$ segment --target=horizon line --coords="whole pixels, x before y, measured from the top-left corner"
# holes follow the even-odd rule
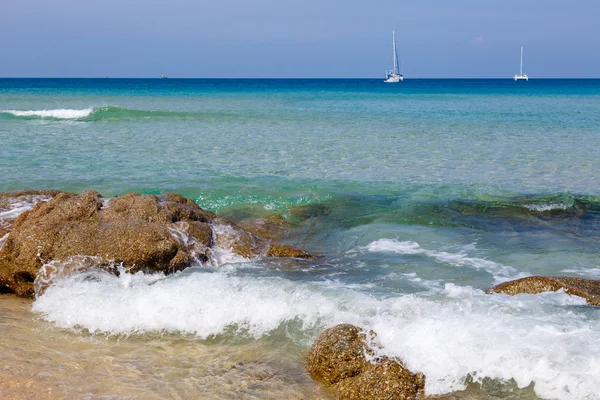
[[[165,80],[222,80],[374,80],[385,79],[378,77],[369,77],[365,78],[351,77],[344,78],[336,77],[234,77],[170,77],[162,78],[159,76],[145,76],[133,77],[111,76],[107,77],[103,76],[77,76],[67,77],[45,76],[26,76],[22,77],[14,76],[0,76],[0,79],[142,79]],[[493,80],[514,80],[514,76],[504,77],[406,77],[405,75],[404,80]],[[555,80],[562,79],[585,80],[600,79],[600,77],[547,77],[531,78],[529,79],[538,80]]]

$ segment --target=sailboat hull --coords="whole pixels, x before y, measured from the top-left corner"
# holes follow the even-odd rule
[[[403,81],[403,77],[400,75],[391,75],[386,79],[383,81],[386,83],[398,83]]]

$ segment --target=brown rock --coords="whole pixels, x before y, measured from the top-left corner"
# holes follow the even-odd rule
[[[314,379],[328,385],[338,384],[341,380],[357,376],[369,368],[369,363],[366,359],[365,354],[373,353],[366,343],[366,333],[360,328],[350,324],[342,324],[326,330],[320,335],[309,350],[307,359],[309,372]]]
[[[25,203],[33,204],[39,201],[48,200],[62,192],[51,190],[23,190],[25,191],[0,192],[0,213],[4,213],[11,210],[17,203],[20,207]],[[6,215],[0,218],[0,239],[2,239],[11,229],[16,218],[5,214]],[[2,247],[2,243],[0,243],[0,248]]]
[[[302,250],[292,246],[288,245],[283,245],[275,243],[271,243],[267,251],[266,255],[269,257],[280,257],[295,258],[310,259],[314,259],[314,256]]]
[[[600,306],[600,280],[593,280],[580,278],[564,277],[555,277],[533,276],[506,282],[493,287],[487,292],[492,293],[502,293],[512,295],[523,293],[536,294],[544,292],[563,290],[570,295],[573,295],[585,298],[588,303],[595,306]]]
[[[125,269],[132,272],[142,271],[171,273],[189,266],[193,259],[190,246],[177,239],[171,230],[178,227],[172,223],[182,221],[193,224],[195,233],[203,232],[198,243],[206,243],[208,234],[205,226],[197,225],[198,221],[208,221],[214,214],[203,210],[193,202],[175,195],[156,196],[152,195],[142,196],[135,192],[103,202],[99,192],[87,191],[80,195],[61,193],[48,202],[39,203],[31,210],[20,215],[15,222],[13,228],[0,253],[0,284],[7,285],[19,295],[31,296],[33,292],[33,282],[40,267],[45,263],[54,260],[65,260],[75,256],[89,256],[112,260],[116,263],[122,263]]]
[[[240,227],[262,238],[272,240],[280,240],[288,236],[289,230],[288,228],[290,224],[280,215],[275,215],[269,216],[263,219],[257,219],[245,220],[238,223]]]
[[[312,258],[309,254],[293,247],[273,244],[224,219],[215,219],[215,214],[199,207],[196,203],[177,194],[147,195],[132,193],[110,199],[103,199],[97,191],[86,191],[80,195],[61,192],[28,192],[0,194],[0,203],[25,196],[45,196],[44,200],[37,203],[32,209],[21,214],[12,224],[9,236],[4,233],[9,230],[0,224],[0,276],[0,286],[7,287],[21,296],[33,296],[37,273],[43,265],[56,262],[62,273],[70,273],[91,267],[108,269],[105,264],[120,264],[128,272],[162,272],[168,274],[185,268],[198,261],[209,262],[212,247],[217,244],[247,258],[253,258],[266,254],[272,257]],[[52,268],[48,267],[40,281],[51,282]],[[48,285],[36,284],[40,292]],[[34,203],[36,199],[30,198],[29,202]]]
[[[209,223],[200,222],[196,221],[189,222],[185,223],[184,231],[189,235],[195,238],[198,242],[207,247],[211,247],[214,243],[213,236],[213,232],[211,227]]]
[[[342,380],[335,388],[340,398],[351,400],[377,399],[412,400],[423,394],[425,379],[424,375],[421,373],[414,374],[397,362],[389,359],[384,359],[365,371],[365,372],[354,378]]]
[[[367,355],[373,356],[373,352],[367,342],[373,340],[376,336],[374,332],[365,333],[361,328],[348,324],[342,324],[326,330],[322,333],[309,350],[307,358],[307,366],[313,378],[331,387],[340,399],[397,399],[404,400],[415,399],[423,393],[425,378],[422,373],[414,374],[402,366],[399,361],[388,358],[379,358],[372,361],[367,360]]]
[[[52,198],[59,194],[64,192],[56,190],[22,190],[20,191],[0,192],[0,200],[2,200],[20,197],[33,196],[43,196]]]
[[[222,248],[226,248],[243,257],[249,259],[255,258],[261,255],[267,248],[267,242],[264,240],[241,228],[236,224],[224,218],[216,218],[214,221],[217,226],[215,227],[216,245]]]

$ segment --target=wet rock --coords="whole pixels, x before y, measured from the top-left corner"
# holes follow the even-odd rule
[[[354,377],[365,371],[368,367],[369,363],[364,354],[373,354],[366,342],[367,337],[365,332],[360,328],[350,324],[342,324],[326,330],[318,337],[309,351],[308,356],[308,368],[313,378],[328,385],[334,385],[344,379]]]
[[[568,277],[555,277],[533,276],[506,282],[495,286],[488,291],[490,293],[502,293],[510,295],[514,295],[522,293],[536,294],[544,292],[557,291],[562,289],[570,295],[578,296],[585,299],[589,305],[600,306],[600,280],[596,280]]]
[[[314,259],[314,256],[302,250],[290,245],[285,245],[269,241],[240,227],[240,226],[224,218],[216,218],[215,223],[216,245],[222,248],[227,248],[236,254],[240,255],[245,258],[250,259],[263,255],[271,257]]]
[[[216,243],[219,248],[229,249],[236,254],[248,259],[256,258],[262,254],[266,249],[269,242],[243,229],[233,222],[223,218],[216,218],[214,228]]]
[[[193,224],[195,232],[204,232],[198,242],[207,242],[206,229],[195,223],[205,223],[213,218],[213,213],[203,210],[193,202],[176,195],[155,196],[132,193],[106,201],[96,191],[87,191],[82,194],[59,193],[50,201],[38,203],[32,210],[23,213],[16,220],[10,234],[0,252],[0,283],[8,286],[19,295],[33,296],[33,282],[40,267],[53,260],[65,260],[75,256],[89,256],[112,260],[115,264],[122,264],[126,271],[133,272],[139,271],[172,273],[190,265],[193,260],[189,246],[179,240],[170,230],[178,228],[174,223],[181,221]]]
[[[213,233],[211,225],[206,222],[192,221],[183,224],[183,229],[188,235],[193,237],[201,244],[207,247],[210,247],[214,245]]]
[[[254,234],[255,235],[265,239],[274,240],[281,240],[289,234],[289,229],[290,223],[282,216],[277,214],[260,219],[245,220],[238,223],[241,228]]]
[[[361,328],[348,324],[342,324],[326,330],[322,333],[309,350],[307,358],[307,366],[313,378],[332,388],[339,398],[346,399],[399,399],[404,400],[415,399],[423,393],[425,378],[421,373],[414,374],[403,366],[398,360],[383,357],[379,358],[375,357],[369,343],[373,341],[376,335],[372,331],[367,333]]]
[[[425,382],[423,374],[414,374],[397,362],[389,359],[385,359],[378,362],[373,366],[355,378],[343,380],[335,386],[340,398],[349,400],[376,399],[387,399],[408,400],[415,399],[422,394]]]
[[[211,260],[211,248],[217,246],[230,249],[235,253],[249,259],[265,255],[276,257],[310,258],[309,254],[293,247],[274,244],[241,228],[233,223],[216,217],[214,213],[203,209],[194,202],[178,194],[146,195],[131,193],[110,199],[102,198],[98,192],[86,191],[80,195],[62,192],[44,191],[0,194],[0,205],[5,204],[12,217],[10,232],[0,226],[0,286],[7,287],[21,296],[33,296],[36,277],[42,266],[58,262],[64,272],[76,272],[86,268],[104,268],[106,263],[120,266],[127,272],[161,272],[168,274],[181,270],[197,262],[205,263]],[[31,209],[14,218],[18,213],[10,211],[16,198],[23,200]],[[48,268],[41,280],[50,283],[53,269]],[[37,285],[41,291],[49,284]]]
[[[0,192],[0,207],[6,199],[10,199],[22,197],[37,196],[43,196],[51,198],[63,192],[56,190],[23,190],[19,191]]]
[[[290,245],[283,245],[275,243],[271,243],[269,247],[266,254],[269,257],[278,257],[295,258],[310,259],[314,259],[314,256],[302,250]]]
[[[331,208],[325,205],[321,204],[308,204],[290,208],[290,214],[292,219],[299,221],[304,221],[313,218],[317,218],[329,215],[331,214],[332,210]]]

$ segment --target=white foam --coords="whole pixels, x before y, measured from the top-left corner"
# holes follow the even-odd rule
[[[496,283],[500,283],[510,279],[516,279],[524,277],[529,275],[520,272],[515,268],[481,258],[470,257],[463,251],[467,249],[473,249],[474,245],[471,245],[461,251],[454,253],[443,251],[430,250],[422,248],[417,242],[411,241],[400,241],[393,239],[379,239],[366,246],[366,250],[373,252],[393,252],[398,254],[415,255],[421,255],[433,258],[436,262],[453,266],[473,268],[477,270],[484,270],[490,273],[493,277]]]
[[[600,276],[600,267],[595,267],[597,268],[576,268],[564,269],[560,271],[566,273],[571,273],[579,275],[585,277],[595,278],[599,278]]]
[[[93,108],[88,108],[84,109],[62,109],[40,110],[4,110],[0,112],[12,114],[12,115],[22,117],[38,117],[45,118],[68,119],[75,119],[84,118],[90,115],[94,110]]]
[[[536,393],[541,397],[565,400],[599,399],[600,375],[600,346],[596,343],[600,333],[600,319],[595,308],[585,306],[585,300],[562,293],[511,296],[486,294],[479,290],[448,284],[436,294],[406,295],[379,298],[353,289],[274,278],[239,276],[223,271],[188,270],[165,278],[161,275],[123,274],[119,277],[94,271],[69,276],[59,281],[34,302],[33,309],[60,327],[118,334],[142,333],[152,331],[174,331],[190,333],[203,338],[232,331],[258,338],[272,333],[282,326],[289,337],[305,345],[309,345],[324,328],[340,323],[352,323],[377,332],[385,354],[402,358],[412,371],[422,371],[427,377],[426,394],[438,394],[463,389],[468,373],[479,380],[485,377],[506,380],[513,378],[521,388],[534,381]]]
[[[224,224],[218,224],[216,223],[212,225],[214,245],[211,249],[210,258],[212,265],[217,266],[233,263],[244,263],[250,261],[249,259],[237,254],[233,250],[233,246],[240,237],[240,232],[231,226]]]
[[[52,197],[37,195],[24,195],[6,199],[8,201],[7,208],[0,209],[0,228],[9,228],[17,217],[24,212],[33,208],[38,202],[49,201]],[[8,237],[8,233],[0,239],[0,249],[2,248]]]
[[[568,204],[564,203],[555,203],[553,204],[528,204],[524,205],[524,207],[532,211],[542,212],[556,210],[566,210],[572,207]]]
[[[13,219],[22,213],[28,210],[33,208],[37,203],[49,201],[52,198],[48,196],[36,195],[25,195],[8,199],[8,208],[0,212],[0,219]]]

